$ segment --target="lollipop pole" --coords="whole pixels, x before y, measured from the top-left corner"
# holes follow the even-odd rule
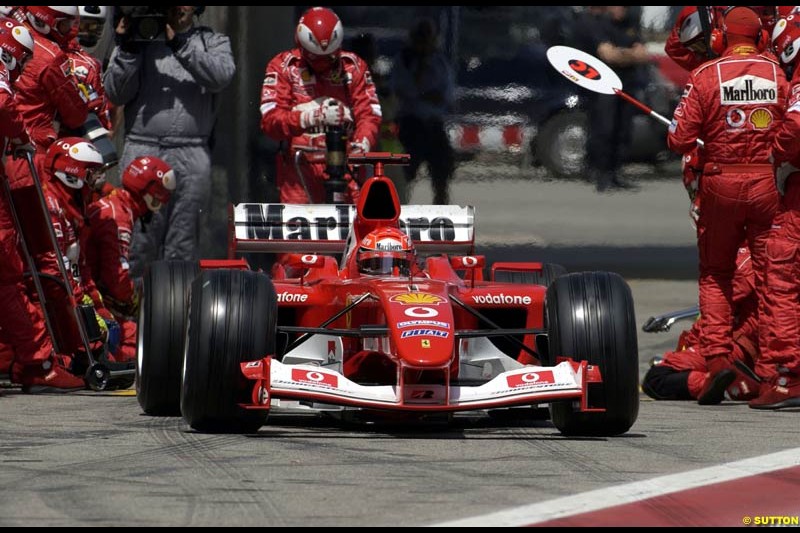
[[[670,125],[670,120],[658,113],[648,106],[620,89],[614,89],[616,95],[635,106],[644,113],[652,117],[666,126]]]

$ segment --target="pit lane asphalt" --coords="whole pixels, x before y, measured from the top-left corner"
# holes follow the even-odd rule
[[[551,498],[755,456],[795,447],[798,412],[757,412],[742,404],[727,403],[705,408],[690,402],[653,402],[642,396],[640,417],[629,433],[618,438],[563,438],[547,420],[494,421],[482,413],[458,416],[450,426],[421,427],[397,425],[355,427],[320,418],[275,416],[255,435],[210,435],[191,432],[180,418],[144,417],[132,392],[25,395],[16,389],[0,388],[0,526],[275,526],[422,525],[471,516]],[[631,280],[639,326],[650,315],[691,305],[697,296],[694,282]],[[680,327],[664,334],[639,334],[641,375],[650,357],[675,345]]]
[[[273,416],[257,435],[205,435],[190,431],[180,418],[153,418],[142,415],[133,393],[79,393],[29,396],[9,387],[0,389],[0,527],[44,525],[319,526],[432,524],[618,484],[756,456],[796,446],[797,412],[758,412],[736,403],[704,408],[689,402],[652,402],[643,395],[639,419],[628,434],[617,438],[562,438],[547,420],[494,421],[482,413],[458,416],[450,426],[417,427],[400,425],[351,427],[327,419]],[[623,273],[632,285],[639,327],[651,315],[687,307],[697,302],[696,282],[677,279],[696,276],[696,255],[686,196],[677,177],[643,176],[639,191],[597,195],[590,184],[514,176],[514,170],[495,167],[490,173],[462,169],[452,188],[453,202],[477,205],[476,232],[479,249],[496,259],[558,261],[572,270],[605,268]],[[640,334],[640,375],[644,375],[649,358],[674,346],[683,323],[666,334]],[[423,177],[411,191],[414,203],[430,203],[430,186]]]

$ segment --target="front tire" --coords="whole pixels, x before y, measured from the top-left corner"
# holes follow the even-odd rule
[[[258,360],[275,352],[277,328],[277,298],[273,284],[266,275],[249,271],[229,270],[205,270],[194,282],[192,288],[181,394],[181,411],[185,420],[193,429],[211,432],[255,432],[266,422],[266,412],[257,410],[249,411],[239,407],[238,403],[250,403],[251,382],[242,375],[239,363]]]
[[[192,282],[200,270],[197,262],[181,261],[158,261],[151,264],[145,273],[142,299],[140,305],[137,339],[136,389],[138,402],[146,414],[160,416],[178,416],[180,412],[180,393],[188,297]]]
[[[593,435],[610,436],[626,433],[637,419],[639,407],[638,356],[638,341],[632,294],[626,282],[618,274],[603,272],[585,272],[565,275],[556,280],[548,289],[546,299],[546,317],[548,332],[550,364],[554,364],[556,356],[570,357],[578,361],[586,360],[591,364],[599,366],[604,383],[588,385],[590,407],[604,407],[607,411],[599,413],[582,413],[575,410],[572,401],[553,402],[550,406],[552,422],[564,435]]]

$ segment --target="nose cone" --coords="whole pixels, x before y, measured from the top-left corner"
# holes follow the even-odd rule
[[[388,324],[399,357],[405,365],[422,368],[439,368],[449,365],[452,360],[454,351],[454,339],[453,316],[450,302],[444,284],[430,284],[419,287],[419,290],[409,291],[407,285],[400,290],[387,291],[383,294]]]

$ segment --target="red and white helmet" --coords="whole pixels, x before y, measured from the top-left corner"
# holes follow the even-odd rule
[[[138,207],[139,215],[143,215],[148,211],[156,212],[164,205],[169,202],[171,192],[176,189],[176,180],[174,172],[170,165],[161,159],[150,156],[143,156],[135,159],[127,166],[122,175],[122,185],[132,196]]]
[[[383,275],[408,276],[415,261],[415,250],[409,237],[399,229],[387,227],[374,230],[365,236],[360,243],[356,258],[359,272],[368,275]]]
[[[33,28],[40,33],[49,37],[63,47],[76,35],[79,12],[77,6],[27,6],[27,18]]]
[[[5,17],[0,17],[0,59],[10,73],[11,81],[16,80],[22,71],[26,62],[33,55],[34,41],[28,29],[18,23],[16,20]]]
[[[343,39],[343,27],[339,18],[332,10],[321,7],[313,7],[305,12],[301,17],[298,23],[295,36],[296,43],[301,49],[304,58],[315,72],[324,73],[330,70],[336,62],[340,52]]]
[[[91,48],[97,45],[103,33],[108,13],[107,6],[78,6],[79,12],[79,19],[78,40],[79,44],[85,48]]]
[[[790,15],[786,18],[782,19],[777,22],[773,30],[772,37],[772,44],[776,55],[781,65],[785,69],[790,69],[796,66],[798,59],[800,59],[800,15]]]
[[[700,14],[695,6],[686,6],[679,15],[680,26],[679,33],[679,39],[681,44],[690,49],[699,53],[705,53],[706,49],[703,27],[701,23]]]
[[[79,137],[66,137],[55,141],[47,150],[45,161],[45,167],[66,186],[72,189],[81,189],[86,181],[91,187],[97,180],[102,178],[104,171],[103,157],[93,144]]]

